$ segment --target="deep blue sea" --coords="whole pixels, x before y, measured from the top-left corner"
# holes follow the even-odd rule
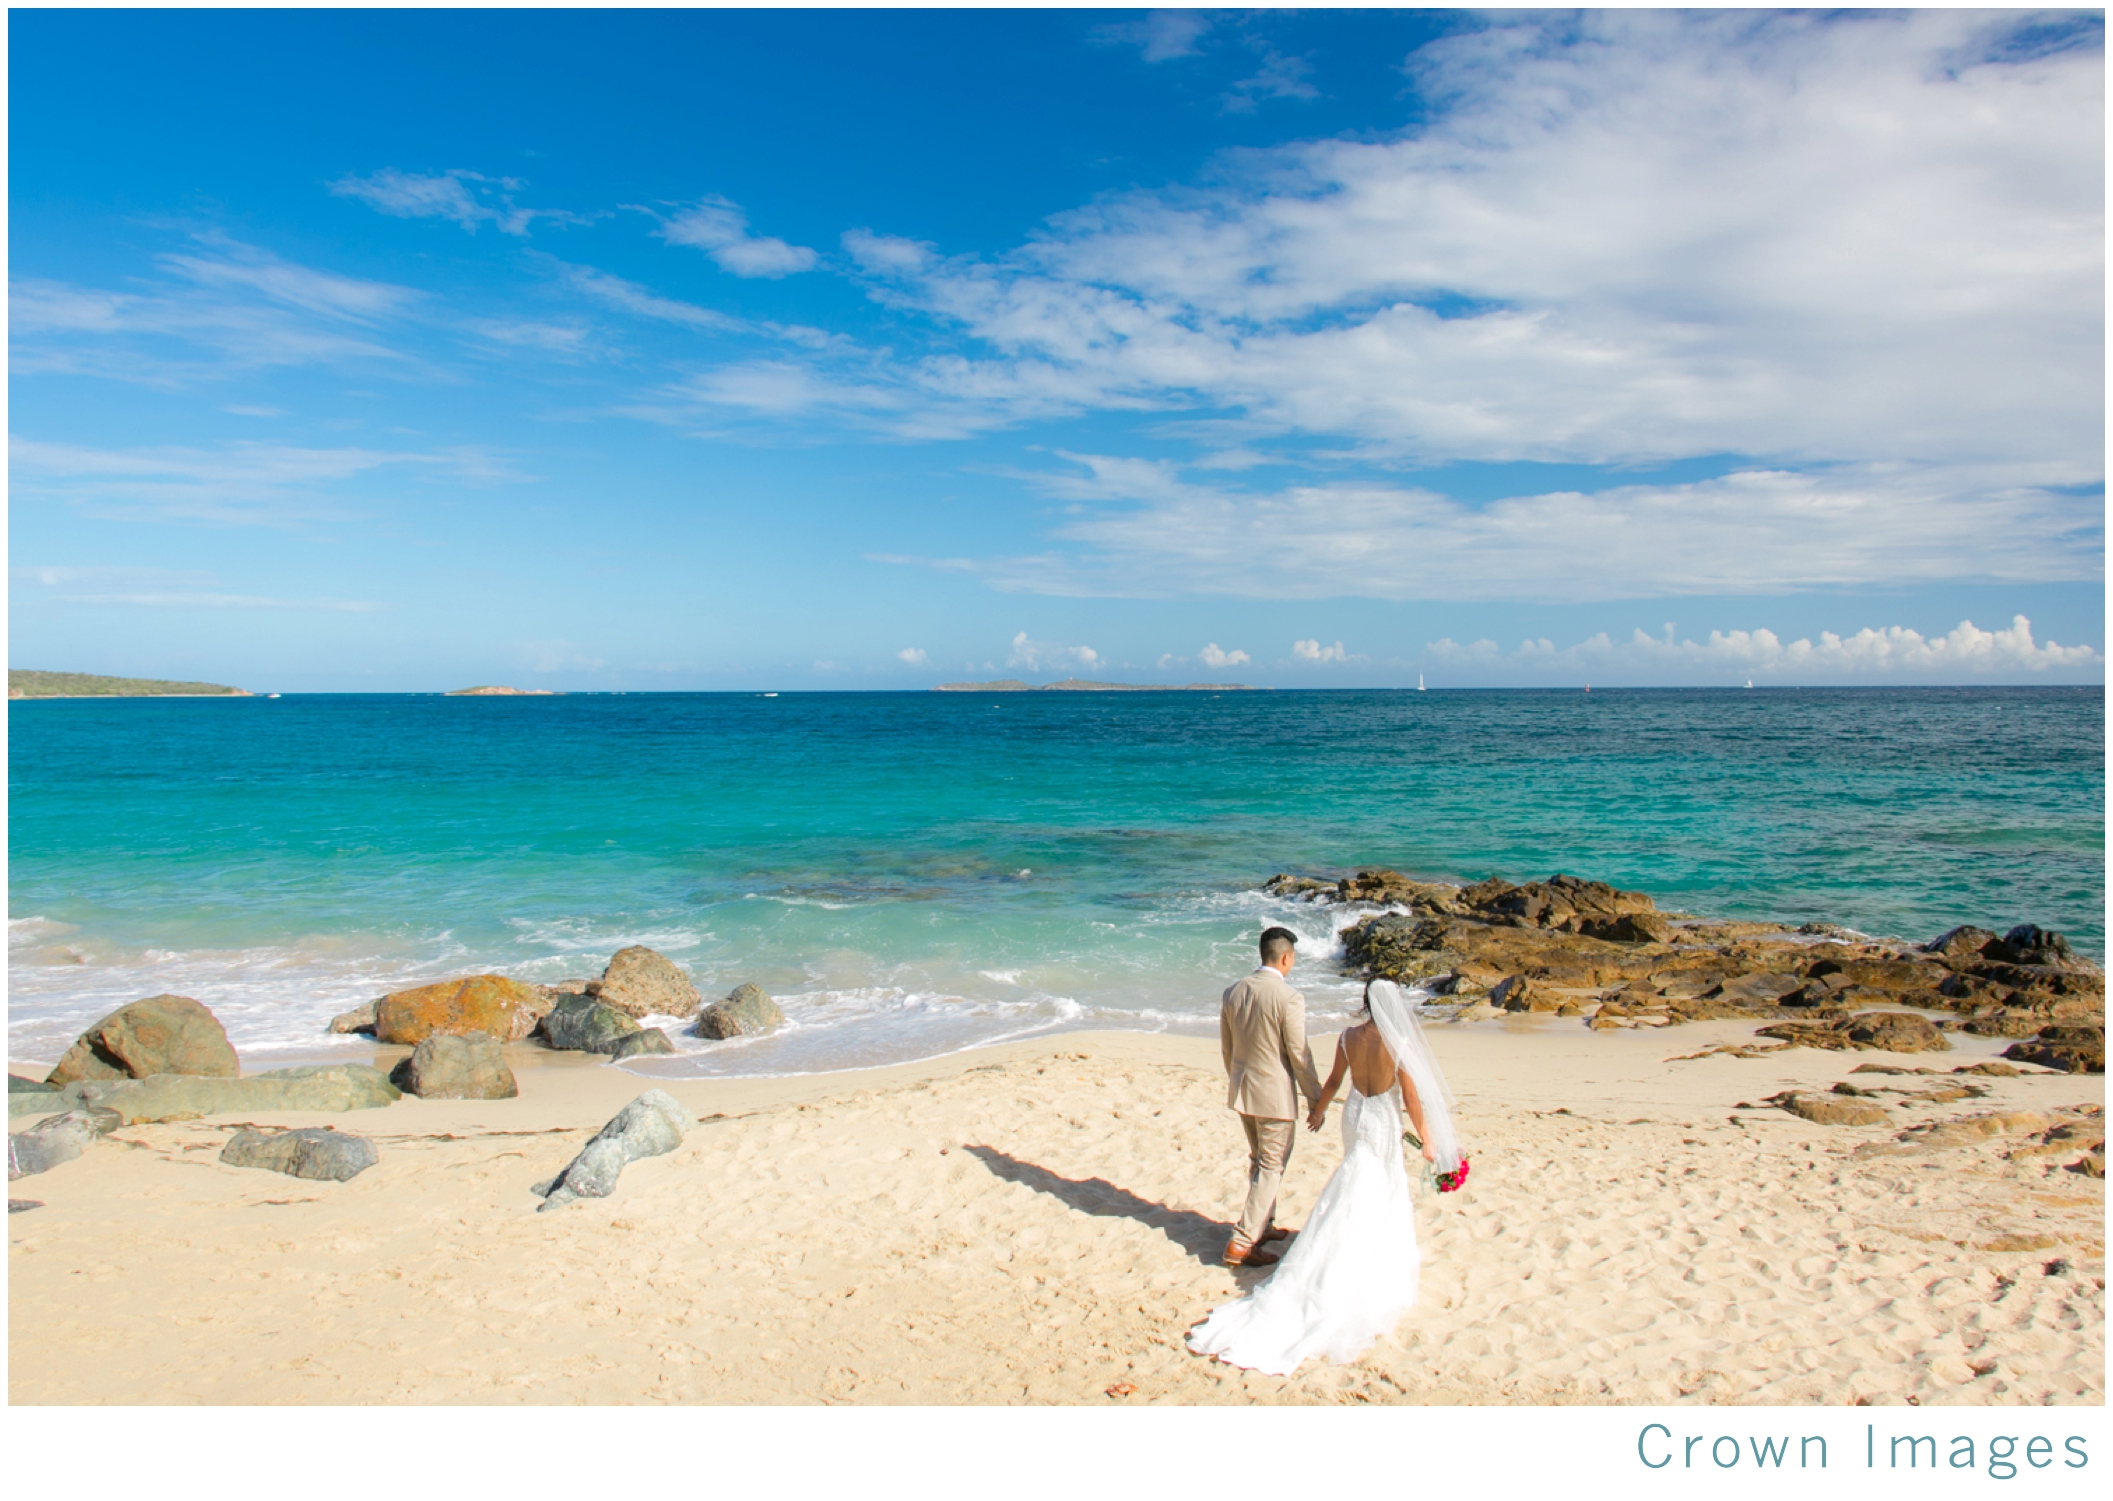
[[[211,1005],[245,1054],[318,1046],[327,1017],[391,988],[488,968],[543,981],[596,974],[618,946],[649,943],[690,969],[708,999],[752,979],[780,998],[792,1025],[774,1038],[718,1044],[676,1035],[695,1073],[781,1073],[904,1060],[1055,1028],[1203,1028],[1269,921],[1305,935],[1298,973],[1318,1027],[1343,1014],[1355,988],[1334,975],[1336,913],[1265,898],[1255,887],[1278,869],[1329,874],[1372,863],[1439,878],[1590,876],[1651,892],[1667,908],[1798,922],[1821,919],[1919,941],[1959,922],[2048,925],[2104,956],[2104,690],[2044,689],[669,695],[466,698],[419,695],[15,702],[9,706],[10,1057],[52,1059],[86,1023],[128,999],[173,990]]]

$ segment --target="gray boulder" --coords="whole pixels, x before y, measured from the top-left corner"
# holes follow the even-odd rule
[[[405,1092],[422,1098],[495,1099],[516,1097],[519,1092],[516,1078],[506,1062],[499,1042],[488,1034],[475,1031],[459,1035],[435,1033],[427,1038],[391,1073],[391,1082]]]
[[[701,996],[687,974],[666,957],[647,947],[635,945],[617,951],[592,991],[603,1003],[636,1020],[652,1014],[686,1018],[696,1014]]]
[[[617,1060],[639,1056],[672,1055],[678,1051],[661,1028],[651,1028],[624,1035],[610,1051],[610,1056]]]
[[[321,1127],[283,1131],[238,1130],[220,1154],[220,1161],[233,1166],[274,1171],[298,1178],[346,1182],[376,1163],[379,1157],[371,1140]]]
[[[9,1180],[48,1171],[61,1163],[80,1157],[89,1144],[115,1127],[117,1119],[108,1111],[77,1110],[61,1115],[22,1132],[9,1134]]]
[[[721,1040],[737,1036],[764,1034],[783,1024],[783,1013],[772,998],[754,983],[742,983],[726,998],[703,1010],[692,1030],[693,1035]]]
[[[583,1198],[607,1197],[614,1189],[624,1166],[633,1161],[672,1151],[697,1123],[682,1105],[664,1091],[655,1088],[640,1095],[606,1124],[562,1173],[536,1190],[545,1198],[538,1213]]]
[[[542,1021],[541,1030],[548,1044],[554,1049],[595,1053],[611,1053],[626,1037],[642,1031],[639,1024],[628,1015],[589,996],[582,995],[563,998]]]
[[[115,1111],[125,1124],[190,1119],[222,1114],[299,1110],[333,1113],[386,1106],[401,1097],[401,1091],[379,1070],[364,1064],[296,1066],[234,1080],[161,1075],[139,1080],[102,1084],[95,1099]]]

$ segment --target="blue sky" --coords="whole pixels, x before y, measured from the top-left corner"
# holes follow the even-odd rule
[[[994,675],[1277,684],[2103,682],[2103,23],[2080,13],[1801,15],[1123,12],[339,13],[11,13],[10,665],[218,679],[262,689],[913,687]]]

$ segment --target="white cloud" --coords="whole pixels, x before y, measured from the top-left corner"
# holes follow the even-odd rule
[[[1624,641],[1602,632],[1560,651],[1547,638],[1529,639],[1507,658],[1494,641],[1480,640],[1464,647],[1447,638],[1426,645],[1425,656],[1437,662],[1563,671],[1603,681],[1755,677],[1790,683],[1914,679],[1952,681],[2060,671],[2072,675],[2105,665],[2101,653],[2090,646],[2035,642],[2028,617],[2018,614],[2006,628],[1989,632],[1966,620],[1944,635],[1926,636],[1910,627],[1864,628],[1846,636],[1826,631],[1788,641],[1768,628],[1712,630],[1705,641],[1676,640],[1670,628],[1663,639],[1637,629]]]
[[[911,666],[927,666],[928,659],[927,654],[923,649],[913,647],[903,649],[896,654],[899,660]]]
[[[1317,598],[1600,600],[1694,594],[1721,596],[1967,578],[2016,582],[2093,579],[2103,572],[2102,501],[2054,487],[2071,473],[2065,466],[1858,465],[1811,471],[1749,470],[1691,484],[1626,486],[1591,494],[1560,491],[1473,506],[1420,488],[1350,480],[1254,492],[1187,482],[1169,462],[1063,453],[1085,473],[1040,475],[1041,487],[1082,507],[1055,535],[1079,548],[1072,556],[989,562],[983,571],[1000,588],[1054,594],[1119,595],[1209,594]],[[1257,576],[1251,559],[1266,554],[1273,560],[1267,579]]]
[[[55,592],[36,602],[183,609],[265,609],[363,613],[384,609],[384,605],[369,601],[287,598],[234,594],[213,589],[219,581],[211,572],[122,565],[53,566],[14,566],[8,571],[15,580],[39,584]],[[26,597],[17,591],[16,602],[24,602]]]
[[[629,280],[589,267],[552,260],[544,262],[554,267],[561,283],[574,291],[633,315],[713,331],[743,331],[749,325],[715,310],[661,296]]]
[[[1213,641],[1206,645],[1198,654],[1204,664],[1215,669],[1229,666],[1245,664],[1251,660],[1248,653],[1242,650],[1224,651]]]
[[[812,249],[790,245],[782,239],[754,236],[749,230],[745,211],[725,198],[714,196],[662,218],[658,234],[667,242],[706,250],[721,268],[743,278],[778,278],[812,269],[818,259]]]
[[[1167,652],[1157,659],[1156,667],[1161,670],[1165,670],[1177,665],[1184,664],[1190,659]]]
[[[1102,660],[1099,654],[1088,645],[1069,646],[1033,641],[1024,630],[1013,638],[1006,666],[1032,671],[1055,670],[1093,667]]]
[[[1316,638],[1294,641],[1294,655],[1303,660],[1316,663],[1339,662],[1347,660],[1343,644],[1339,641],[1332,646],[1324,647]]]
[[[1100,26],[1093,34],[1096,40],[1136,45],[1140,48],[1143,62],[1154,63],[1195,55],[1199,50],[1196,44],[1213,25],[1212,18],[1196,11],[1180,10],[1157,10],[1149,13],[1141,20]]]
[[[564,211],[516,207],[512,195],[527,184],[515,178],[494,178],[462,168],[427,174],[384,168],[365,177],[348,176],[329,185],[333,195],[353,198],[386,215],[403,218],[441,218],[473,234],[482,223],[491,223],[505,234],[525,236],[536,219],[581,223],[581,216]]]
[[[1228,113],[1252,113],[1260,100],[1284,98],[1308,100],[1318,97],[1318,90],[1306,79],[1312,68],[1306,59],[1282,54],[1265,43],[1257,46],[1261,64],[1255,74],[1236,83],[1221,99],[1221,105]]]

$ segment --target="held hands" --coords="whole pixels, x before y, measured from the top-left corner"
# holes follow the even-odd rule
[[[1325,1120],[1326,1112],[1326,1102],[1316,1102],[1309,1111],[1306,1122],[1310,1132],[1317,1132],[1321,1130]]]

